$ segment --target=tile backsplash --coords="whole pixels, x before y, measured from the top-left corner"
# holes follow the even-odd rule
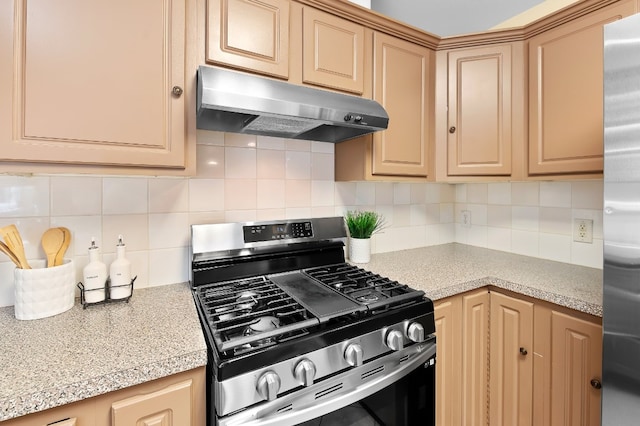
[[[75,175],[0,176],[0,226],[15,223],[23,237],[28,260],[46,258],[39,242],[43,232],[49,227],[66,226],[74,237],[66,256],[73,259],[79,281],[88,259],[87,249],[94,236],[108,266],[114,258],[118,233],[124,237],[137,288],[187,281],[189,277],[189,228],[190,224],[235,221],[247,221],[340,215],[351,209],[374,209],[385,215],[387,227],[373,238],[372,249],[374,253],[456,242],[600,268],[602,263],[602,181],[459,184],[368,182],[334,182],[334,144],[199,131],[197,151],[197,176],[188,178]],[[13,305],[13,264],[0,254],[0,306]],[[571,235],[573,218],[594,219],[593,244],[574,243]],[[471,212],[471,226],[465,227],[461,222],[462,210]]]

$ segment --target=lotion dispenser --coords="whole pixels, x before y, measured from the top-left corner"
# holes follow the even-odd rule
[[[118,243],[116,247],[116,258],[112,263],[110,267],[110,299],[120,299],[130,297],[132,292],[131,279],[131,262],[125,258],[125,251],[126,247],[123,241],[122,235],[118,235]]]
[[[86,303],[97,303],[105,300],[105,289],[107,277],[107,269],[105,264],[100,259],[100,251],[98,246],[96,246],[95,239],[93,236],[91,240],[91,245],[88,250],[89,258],[89,263],[84,267],[83,272],[84,299]]]

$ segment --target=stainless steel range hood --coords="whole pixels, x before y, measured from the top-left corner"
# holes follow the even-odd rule
[[[295,85],[288,83],[214,67],[199,66],[197,81],[197,128],[237,133],[244,133],[298,139],[329,142],[338,142],[381,130],[387,129],[388,123],[388,115],[382,106],[373,100]]]

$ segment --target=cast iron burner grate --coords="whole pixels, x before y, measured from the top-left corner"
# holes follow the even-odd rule
[[[411,299],[422,298],[423,292],[414,290],[406,285],[347,263],[343,263],[307,269],[303,271],[307,275],[343,294],[358,303],[372,307],[388,306],[404,302]]]
[[[269,279],[263,276],[211,284],[197,287],[196,294],[200,302],[219,352],[233,351],[235,355],[274,344],[281,340],[287,340],[293,337],[306,334],[307,328],[318,324],[318,320],[301,305]]]

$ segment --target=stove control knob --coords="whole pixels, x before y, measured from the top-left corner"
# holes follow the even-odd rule
[[[344,354],[344,358],[346,362],[352,366],[357,367],[363,365],[363,351],[360,345],[356,343],[352,343],[347,346]]]
[[[313,362],[308,359],[303,359],[297,363],[294,370],[294,376],[298,382],[299,382],[304,386],[312,386],[316,372],[316,368]]]
[[[276,399],[281,383],[279,376],[273,371],[267,371],[260,376],[257,383],[257,390],[262,398],[270,401]]]
[[[423,342],[425,339],[425,333],[424,328],[421,324],[417,322],[412,322],[407,329],[407,335],[408,339],[414,342],[419,343]]]
[[[399,350],[403,349],[404,343],[404,338],[401,332],[397,330],[392,330],[387,333],[385,341],[386,345],[391,349],[395,351],[399,351]]]

